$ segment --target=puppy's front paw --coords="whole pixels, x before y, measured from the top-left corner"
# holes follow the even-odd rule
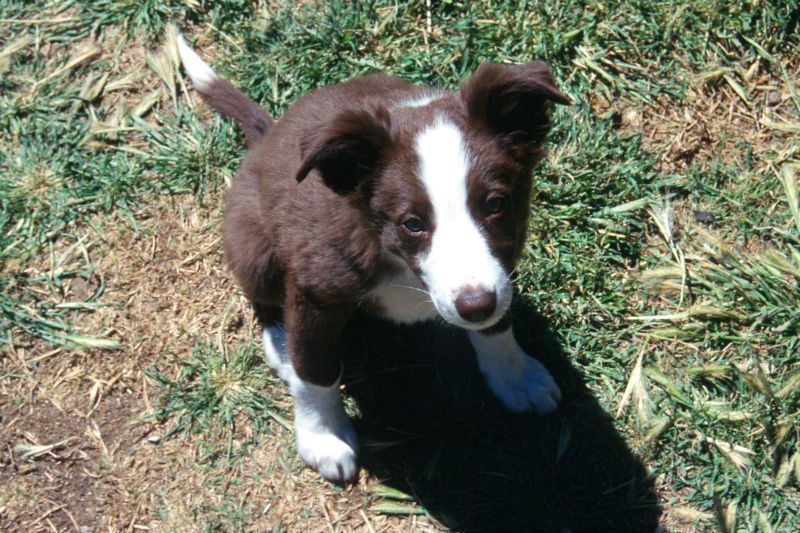
[[[321,474],[326,480],[336,483],[344,483],[354,479],[357,473],[357,435],[343,407],[339,390],[339,381],[327,387],[314,385],[301,379],[295,374],[292,365],[286,367],[289,377],[290,390],[295,399],[295,430],[298,453],[307,465]]]
[[[492,373],[487,371],[487,383],[496,396],[500,399],[509,410],[517,413],[531,411],[541,414],[546,414],[555,410],[562,398],[561,392],[551,375],[541,363],[532,357],[524,355],[521,361],[521,365],[512,372],[501,371]]]
[[[498,398],[513,412],[533,411],[539,414],[549,413],[555,410],[562,397],[561,391],[548,371],[538,360],[526,354],[516,341],[510,328],[497,334],[485,335],[479,332],[469,332],[469,338],[476,352],[480,369],[487,379],[488,385]]]
[[[355,432],[348,420],[345,426],[336,428],[336,433],[325,428],[305,428],[300,426],[296,426],[296,433],[298,452],[305,463],[328,481],[336,483],[343,483],[353,480],[358,470],[357,461],[357,440]]]

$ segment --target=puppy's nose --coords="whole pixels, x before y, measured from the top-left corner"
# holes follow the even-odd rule
[[[481,322],[489,317],[494,313],[496,306],[496,296],[494,292],[480,288],[468,287],[461,292],[455,301],[455,306],[458,313],[465,321],[476,323]]]

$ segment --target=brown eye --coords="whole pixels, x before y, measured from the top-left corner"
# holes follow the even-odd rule
[[[507,200],[505,196],[494,196],[486,199],[485,207],[487,215],[493,215],[497,214],[501,212],[506,208]]]
[[[405,220],[402,224],[407,231],[414,234],[423,232],[425,230],[425,226],[421,220],[417,218],[413,217]]]

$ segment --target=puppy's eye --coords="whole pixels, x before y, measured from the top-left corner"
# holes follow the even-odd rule
[[[494,196],[486,199],[485,207],[487,215],[493,215],[497,214],[501,212],[506,208],[507,200],[505,196]]]
[[[403,227],[409,232],[414,234],[423,232],[425,230],[425,226],[421,220],[417,218],[413,217],[402,222]]]

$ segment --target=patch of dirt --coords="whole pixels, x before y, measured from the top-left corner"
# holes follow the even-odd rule
[[[759,60],[750,65],[742,65],[738,72],[720,70],[718,74],[704,79],[698,76],[689,80],[685,102],[677,105],[671,98],[661,98],[652,106],[627,106],[622,102],[610,102],[600,93],[590,95],[589,100],[594,112],[599,115],[611,115],[621,129],[641,133],[643,148],[660,154],[658,172],[666,174],[685,170],[693,165],[705,168],[715,159],[724,162],[743,161],[748,146],[752,148],[751,161],[760,172],[767,163],[760,158],[771,150],[789,141],[794,134],[786,128],[799,127],[790,87],[778,68],[765,69]],[[797,74],[800,66],[796,61],[785,61],[784,67],[794,87],[798,86],[800,78]]]
[[[1,441],[9,444],[3,453],[0,483],[5,488],[0,499],[0,530],[133,530],[152,525],[162,501],[158,494],[171,482],[177,470],[171,458],[184,452],[182,447],[172,443],[157,448],[163,427],[143,418],[152,411],[154,388],[142,371],[159,361],[168,367],[173,357],[187,357],[192,346],[191,335],[219,329],[219,315],[226,302],[237,294],[222,269],[218,251],[211,249],[217,240],[214,216],[206,209],[196,209],[191,198],[179,198],[137,221],[139,233],[126,229],[130,222],[95,219],[107,242],[88,247],[90,255],[106,253],[95,265],[96,276],[70,278],[49,299],[76,302],[95,290],[101,281],[107,287],[99,299],[111,305],[72,317],[82,334],[115,338],[123,344],[121,351],[79,351],[53,347],[39,340],[18,344],[2,358],[3,374],[17,379],[3,379],[0,397]],[[226,339],[250,325],[243,317],[247,306],[240,306],[238,321],[230,321]],[[25,446],[58,445],[51,449],[24,459]],[[53,265],[43,260],[31,268],[29,274],[53,272]],[[67,250],[56,250],[56,255],[68,263]]]
[[[297,459],[291,432],[273,423],[274,437],[264,436],[258,446],[242,453],[234,467],[200,465],[204,454],[198,439],[180,436],[160,442],[170,428],[145,417],[152,412],[159,392],[143,371],[157,364],[162,373],[174,379],[181,370],[175,359],[189,359],[196,338],[235,347],[258,337],[250,308],[224,266],[219,238],[221,194],[200,205],[194,196],[172,197],[137,217],[134,231],[130,220],[93,218],[103,237],[88,228],[80,228],[88,237],[82,242],[94,264],[95,274],[88,279],[78,276],[64,279],[61,287],[51,290],[44,281],[38,289],[44,301],[75,302],[92,293],[101,283],[106,287],[98,300],[113,304],[90,311],[76,311],[71,320],[82,334],[114,338],[124,346],[115,351],[59,349],[40,340],[28,340],[17,330],[13,349],[0,355],[0,426],[0,531],[192,531],[211,528],[215,519],[227,523],[241,512],[252,529],[374,531],[439,529],[425,516],[390,516],[367,511],[379,482],[363,473],[358,483],[342,490],[323,482]],[[30,278],[65,269],[84,255],[69,242],[58,241],[55,266],[45,256],[29,268]],[[288,410],[291,402],[276,378],[274,390],[263,391]],[[237,421],[236,439],[243,440],[254,433],[246,416]]]
[[[70,405],[58,405],[55,399],[42,396],[20,407],[4,400],[0,404],[0,418],[3,422],[0,439],[17,447],[16,454],[10,448],[0,470],[3,506],[0,527],[5,530],[86,530],[123,530],[149,522],[149,517],[141,512],[150,496],[140,489],[159,480],[166,464],[147,460],[154,446],[143,439],[151,430],[152,424],[129,426],[130,421],[140,414],[140,399],[131,388],[125,385],[132,380],[123,378],[108,396],[87,412]],[[45,445],[53,448],[26,459],[19,453],[24,445],[35,447]],[[71,397],[83,398],[89,395],[88,385],[79,387]],[[140,468],[144,463],[151,463],[145,472]]]

